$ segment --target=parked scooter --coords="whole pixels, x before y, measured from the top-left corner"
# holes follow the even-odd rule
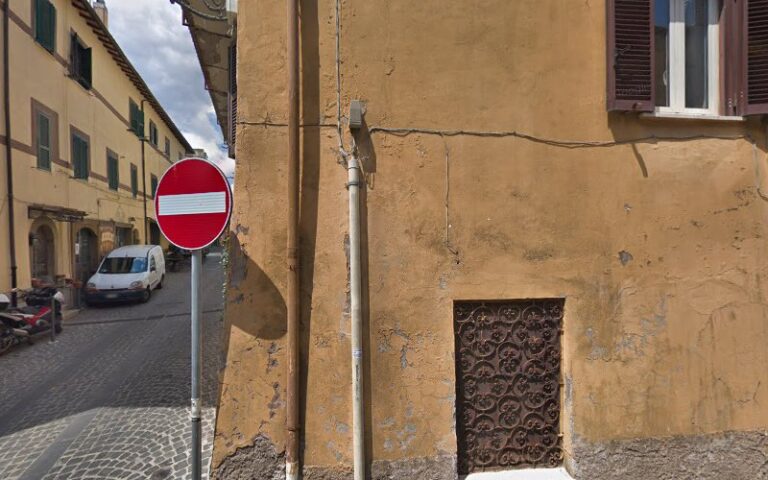
[[[0,310],[0,352],[1,354],[13,347],[23,342],[32,343],[32,337],[29,332],[27,323],[15,316]],[[5,310],[10,302],[6,295],[0,293],[0,309]]]
[[[61,321],[62,317],[63,294],[52,287],[43,287],[21,292],[27,305],[23,307],[9,308],[10,301],[6,295],[0,294],[0,322],[3,326],[0,330],[0,353],[22,342],[32,343],[32,336],[46,332],[50,332],[52,322],[56,333],[60,333],[62,329]],[[55,299],[54,309],[50,307]]]

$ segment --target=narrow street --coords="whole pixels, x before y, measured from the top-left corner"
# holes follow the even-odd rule
[[[179,479],[191,476],[188,463],[190,374],[189,265],[188,261],[176,272],[167,272],[163,290],[156,290],[148,303],[86,309],[64,325],[64,331],[52,345],[46,337],[39,337],[34,345],[18,347],[0,358],[0,478],[7,480],[70,479]],[[220,253],[212,252],[203,263],[202,297],[204,346],[203,425],[203,473],[207,475],[211,451],[218,369],[221,364],[222,270]]]

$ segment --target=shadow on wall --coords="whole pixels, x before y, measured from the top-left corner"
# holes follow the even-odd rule
[[[237,328],[252,337],[267,340],[281,339],[287,331],[286,319],[287,315],[285,301],[281,293],[264,271],[257,265],[243,252],[239,238],[231,233],[229,242],[230,256],[229,279],[229,286],[227,294],[227,337],[224,344],[228,346],[232,328]]]
[[[697,120],[673,119],[640,119],[636,113],[630,113],[610,112],[608,116],[608,126],[611,131],[616,142],[629,144],[637,164],[638,173],[646,179],[654,173],[648,166],[642,154],[643,145],[657,145],[663,143],[678,142],[689,142],[696,139],[724,139],[737,140],[741,138],[751,143],[751,138],[757,139],[758,147],[765,150],[768,142],[767,133],[756,119],[749,119],[745,122],[733,122],[729,123],[715,122],[704,122]]]

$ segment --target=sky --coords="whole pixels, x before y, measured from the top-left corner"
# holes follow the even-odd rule
[[[234,174],[234,160],[228,158],[221,131],[217,123],[210,97],[205,88],[202,72],[188,29],[181,23],[181,9],[167,0],[105,0],[109,13],[109,29],[131,62],[143,78],[155,96],[193,147],[205,149],[210,160],[216,162],[230,179]]]

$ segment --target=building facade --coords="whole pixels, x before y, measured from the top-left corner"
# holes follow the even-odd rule
[[[87,0],[4,0],[3,9],[8,18],[8,42],[0,47],[8,51],[8,124],[1,118],[0,187],[3,203],[0,219],[3,233],[0,237],[0,291],[11,289],[14,262],[18,287],[29,288],[33,278],[49,281],[68,279],[83,281],[94,271],[101,256],[117,246],[136,243],[162,243],[161,235],[154,220],[153,191],[158,179],[171,164],[192,149],[128,60],[107,28],[107,6],[100,0],[93,7]],[[10,224],[13,223],[15,256],[11,254]]]
[[[300,328],[299,333],[300,458],[304,478],[352,479],[352,360],[362,355],[365,455],[368,478],[453,479],[488,471],[560,467],[575,479],[752,479],[766,477],[768,299],[766,157],[768,98],[768,2],[761,0],[602,0],[594,1],[530,0],[473,2],[320,0],[300,2],[301,189],[299,207]],[[284,478],[288,369],[288,126],[290,122],[285,2],[240,0],[236,20],[237,163],[226,317],[229,331],[212,466],[218,478]],[[362,163],[361,218],[363,349],[351,350],[347,163],[352,155]],[[198,37],[201,55],[223,59],[231,43]]]

